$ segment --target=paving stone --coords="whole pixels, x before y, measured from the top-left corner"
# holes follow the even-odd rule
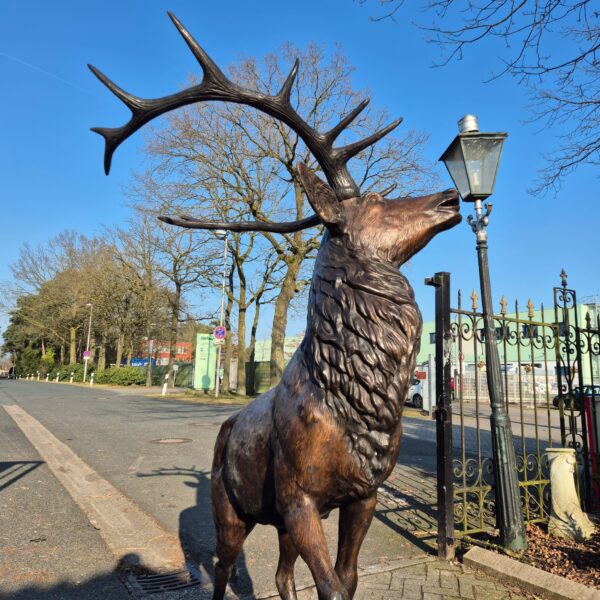
[[[443,596],[439,594],[429,593],[424,593],[423,596],[423,600],[443,600]]]
[[[420,564],[416,565],[401,569],[395,572],[395,574],[399,573],[405,576],[419,576],[426,577],[427,573],[428,564]]]
[[[436,567],[437,565],[430,564],[426,566],[427,570],[427,583],[439,584],[440,579],[440,571]]]
[[[503,600],[509,598],[509,594],[508,590],[504,590],[500,591],[493,587],[476,584],[473,586],[475,594],[475,598],[478,600]]]
[[[475,596],[473,588],[473,581],[466,576],[458,577],[458,582],[460,597],[468,599],[473,599]]]
[[[405,580],[404,585],[402,589],[402,594],[401,598],[405,598],[409,600],[422,600],[422,585],[418,581],[412,580]]]
[[[459,588],[458,579],[456,572],[444,571],[440,571],[440,584],[442,588],[446,588],[454,590],[458,592]]]
[[[380,589],[389,589],[392,577],[392,572],[386,572],[367,576],[359,579],[368,587],[374,587],[379,586]]]

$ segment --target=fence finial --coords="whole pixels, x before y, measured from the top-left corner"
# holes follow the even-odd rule
[[[566,288],[567,286],[567,274],[563,267],[560,274],[561,280],[561,284],[563,288]]]
[[[476,292],[474,288],[471,295],[472,305],[473,312],[474,311],[476,311],[478,307],[478,301],[477,303],[478,297]]]
[[[533,318],[534,316],[534,306],[533,302],[530,297],[528,300],[527,306],[528,310],[528,316],[529,318]]]
[[[501,309],[500,311],[502,315],[505,315],[507,311],[507,301],[505,295],[502,295],[500,302]]]

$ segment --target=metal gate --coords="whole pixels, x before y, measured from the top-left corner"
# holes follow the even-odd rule
[[[545,451],[547,447],[570,446],[576,449],[579,465],[578,482],[583,508],[589,511],[600,508],[600,464],[598,432],[600,421],[600,389],[592,386],[600,384],[600,317],[598,304],[578,306],[575,291],[567,287],[566,275],[562,272],[562,285],[554,289],[554,306],[549,311],[541,304],[538,309],[530,299],[524,309],[516,301],[511,307],[503,296],[498,311],[494,316],[494,332],[500,355],[504,402],[512,424],[524,519],[527,523],[544,522],[549,518],[550,481]],[[453,555],[455,538],[467,538],[483,532],[492,533],[496,530],[494,470],[489,420],[490,408],[487,386],[483,317],[475,290],[466,301],[458,291],[456,307],[450,306],[450,274],[438,272],[428,283],[436,288],[436,392],[438,524],[438,553],[447,558]]]

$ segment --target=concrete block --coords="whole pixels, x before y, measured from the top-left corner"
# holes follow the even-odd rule
[[[498,580],[518,587],[531,593],[539,595],[548,600],[600,600],[600,591],[569,580],[523,563],[509,557],[478,547],[474,547],[465,554],[463,561],[466,565],[487,573]]]

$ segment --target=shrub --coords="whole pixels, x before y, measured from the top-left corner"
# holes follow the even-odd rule
[[[59,373],[59,381],[69,381],[72,373],[73,373],[73,382],[83,382],[83,376],[84,364],[72,364],[68,365],[60,365],[53,368],[49,373],[49,380],[54,381]],[[93,369],[91,364],[88,368],[88,377]]]
[[[94,383],[105,384],[122,385],[126,386],[131,385],[143,385],[146,380],[145,370],[134,367],[125,367],[117,368],[115,367],[95,372],[94,377]]]

